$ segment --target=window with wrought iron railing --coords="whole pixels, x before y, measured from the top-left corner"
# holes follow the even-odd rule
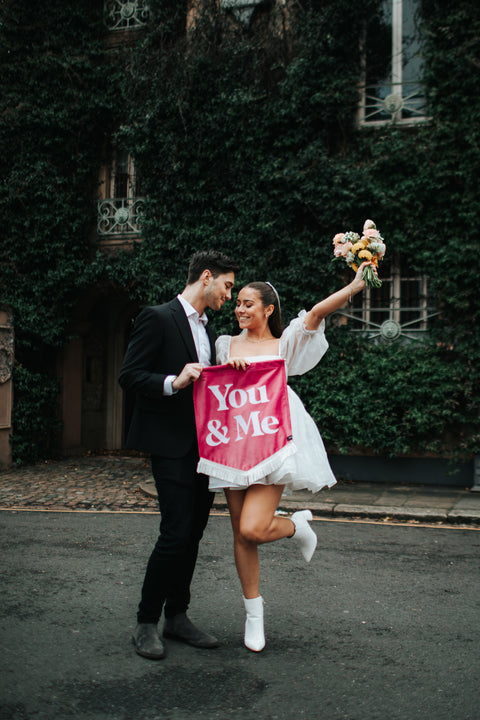
[[[425,106],[425,96],[423,82],[422,37],[419,29],[418,16],[420,0],[385,0],[382,4],[382,15],[370,23],[364,38],[363,66],[363,80],[361,90],[361,99],[358,112],[358,121],[360,125],[369,126],[381,125],[391,122],[408,125],[426,121]]]
[[[143,0],[105,0],[104,5],[104,21],[108,29],[113,31],[118,30],[128,30],[141,28],[145,25],[149,18],[149,3]]]
[[[337,312],[331,319],[334,324],[347,324],[351,331],[361,333],[372,339],[381,339],[392,340],[401,339],[409,341],[422,339],[428,329],[428,321],[437,314],[428,290],[428,279],[410,269],[407,259],[397,254],[392,257],[383,259],[380,269],[382,284],[380,288],[371,289],[367,288],[361,293],[353,297],[352,304]]]
[[[98,213],[97,228],[99,235],[112,237],[119,236],[138,236],[140,232],[141,218],[144,206],[144,200],[142,196],[140,179],[135,169],[133,158],[125,151],[116,151],[113,163],[105,175],[104,188],[105,197],[98,200]]]

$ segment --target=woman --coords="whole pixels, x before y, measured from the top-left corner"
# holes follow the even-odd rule
[[[315,492],[326,486],[333,486],[336,480],[330,467],[321,437],[313,420],[306,411],[299,397],[288,387],[293,440],[298,451],[286,459],[277,470],[247,486],[240,476],[235,483],[210,476],[209,490],[224,489],[230,513],[234,537],[234,554],[236,567],[242,587],[246,616],[244,641],[247,648],[257,652],[264,649],[263,600],[259,592],[259,572],[258,545],[284,538],[295,538],[307,563],[311,560],[317,543],[316,535],[308,523],[313,517],[309,510],[295,512],[289,519],[275,514],[283,489],[308,489]],[[236,336],[219,336],[216,345],[217,363],[231,365],[239,370],[245,369],[250,363],[279,357],[284,358],[287,375],[303,374],[315,366],[329,347],[324,334],[324,318],[341,307],[366,286],[362,276],[365,266],[371,263],[365,262],[360,267],[351,283],[317,304],[307,313],[303,311],[283,331],[278,294],[271,284],[262,282],[250,283],[239,292],[235,313],[242,333]]]

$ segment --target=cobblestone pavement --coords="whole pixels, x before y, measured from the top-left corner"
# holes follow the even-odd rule
[[[141,457],[110,455],[91,455],[48,462],[7,470],[0,474],[0,509],[71,511],[124,512],[158,512],[156,493],[151,474],[149,460]],[[461,524],[480,526],[480,492],[472,492],[468,488],[361,482],[340,482],[335,486],[313,495],[307,491],[296,492],[282,497],[278,511],[289,512],[308,506],[316,517],[344,518],[369,518],[374,520]],[[224,493],[216,493],[214,508],[218,511],[227,511]]]
[[[139,511],[158,511],[157,500],[140,490],[140,483],[151,480],[150,463],[142,458],[102,456],[89,456],[53,462],[46,462],[2,472],[0,482],[0,508],[12,508],[52,510]]]

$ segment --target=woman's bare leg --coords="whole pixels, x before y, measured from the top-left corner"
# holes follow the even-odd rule
[[[234,558],[237,571],[242,587],[244,597],[249,598],[257,597],[259,594],[259,565],[257,544],[246,541],[240,536],[240,523],[242,510],[247,490],[232,490],[226,489],[225,492],[229,509],[234,538]]]
[[[257,544],[262,544],[292,536],[296,528],[290,519],[275,515],[284,487],[283,485],[259,485],[251,485],[246,492],[242,508],[240,523],[240,534],[246,539]]]
[[[283,490],[283,486],[273,485],[252,485],[246,490],[225,490],[229,507],[234,537],[234,555],[237,570],[245,599],[259,597],[259,573],[258,544],[269,542],[279,539],[292,536],[296,528],[290,519],[274,516]]]

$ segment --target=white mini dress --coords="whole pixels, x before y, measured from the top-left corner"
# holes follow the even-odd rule
[[[277,469],[260,479],[249,481],[239,474],[237,478],[227,480],[209,476],[209,490],[214,491],[227,488],[236,489],[245,489],[251,484],[270,484],[285,485],[285,489],[294,490],[307,489],[315,493],[326,486],[331,487],[337,482],[330,465],[321,436],[315,423],[306,410],[301,400],[291,387],[287,386],[291,419],[293,442],[297,450],[294,454],[289,455]],[[304,323],[306,312],[302,311],[285,329],[279,341],[279,356],[266,355],[249,357],[250,361],[259,362],[279,357],[284,359],[287,376],[301,375],[316,366],[329,347],[324,333],[325,325],[324,320],[316,331],[307,330]],[[216,359],[218,364],[225,364],[229,359],[232,336],[224,335],[216,340]]]

